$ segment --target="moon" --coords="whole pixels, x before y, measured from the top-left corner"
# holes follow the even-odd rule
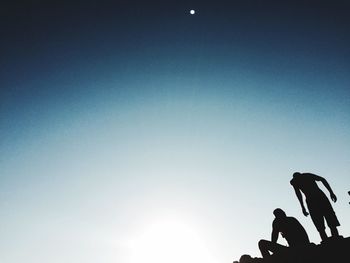
[[[197,12],[195,10],[191,9],[190,12],[191,15],[193,15]]]

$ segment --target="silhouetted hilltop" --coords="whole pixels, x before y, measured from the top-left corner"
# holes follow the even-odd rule
[[[247,255],[243,255],[238,263],[337,263],[343,262],[345,263],[350,262],[350,237],[346,238],[341,238],[336,239],[330,238],[325,242],[319,245],[311,244],[305,248],[299,249],[293,249],[291,248],[287,251],[283,253],[276,253],[265,259],[261,258],[252,258]]]

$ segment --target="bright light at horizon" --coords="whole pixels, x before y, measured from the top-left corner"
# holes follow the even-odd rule
[[[211,256],[203,241],[198,234],[194,226],[180,220],[174,219],[162,219],[154,222],[146,227],[142,233],[130,242],[131,263],[137,263],[141,262],[146,263],[180,263],[192,263],[196,262],[207,263],[214,263],[217,261],[213,261]]]

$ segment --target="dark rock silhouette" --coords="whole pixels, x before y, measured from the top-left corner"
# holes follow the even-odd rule
[[[338,220],[330,202],[325,194],[321,190],[318,186],[316,182],[318,181],[322,182],[329,192],[331,197],[332,201],[336,202],[337,198],[334,193],[327,181],[322,177],[314,174],[308,173],[301,173],[297,172],[293,174],[293,178],[290,182],[294,189],[302,209],[303,214],[307,217],[309,213],[306,210],[303,202],[302,193],[305,195],[307,206],[311,217],[313,222],[319,233],[322,240],[327,240],[327,235],[325,231],[325,225],[324,221],[325,219],[331,231],[332,236],[335,237],[339,236],[337,228],[340,224]]]
[[[272,227],[271,241],[265,240],[260,240],[258,245],[262,255],[265,258],[270,256],[270,252],[275,253],[280,253],[287,250],[294,248],[301,248],[309,245],[310,243],[308,236],[304,228],[296,218],[287,216],[285,212],[282,209],[278,208],[273,211],[275,218],[273,222]],[[279,234],[287,240],[289,247],[278,244],[277,242]]]
[[[260,258],[253,258],[249,255],[245,254],[241,256],[239,262],[240,263],[256,263],[263,262],[262,260],[264,259]]]
[[[325,240],[319,245],[312,244],[312,243],[307,246],[303,247],[295,248],[291,248],[272,255],[266,258],[253,258],[248,255],[244,255],[240,258],[239,263],[327,263],[350,262],[350,237],[346,238],[340,236],[336,238],[332,237]]]

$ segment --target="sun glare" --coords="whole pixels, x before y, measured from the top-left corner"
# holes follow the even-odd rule
[[[208,254],[208,250],[193,226],[177,220],[162,220],[153,223],[146,228],[143,233],[142,233],[131,242],[131,263],[165,263],[163,262],[172,263],[193,263],[197,262],[206,263],[214,263],[211,256]]]

